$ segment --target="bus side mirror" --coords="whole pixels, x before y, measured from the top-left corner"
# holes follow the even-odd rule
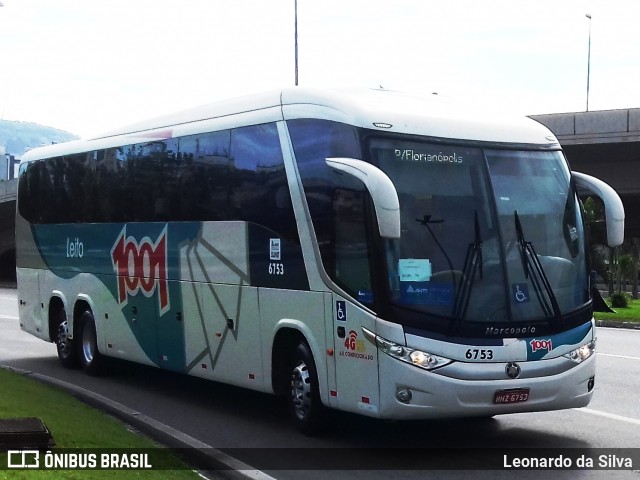
[[[361,160],[346,158],[326,158],[327,165],[336,170],[343,172],[359,179],[364,183],[372,198],[378,223],[379,232],[382,238],[396,239],[400,238],[400,213],[398,195],[393,183],[385,173],[373,165]]]
[[[573,172],[572,176],[577,186],[590,191],[594,193],[603,200],[605,208],[606,225],[607,235],[607,242],[610,247],[620,246],[624,240],[624,224],[625,214],[623,205],[620,198],[613,188],[603,181],[592,176],[577,172]]]

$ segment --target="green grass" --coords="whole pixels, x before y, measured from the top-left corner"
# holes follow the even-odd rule
[[[611,320],[629,322],[640,322],[640,299],[630,299],[627,308],[613,308],[617,313],[612,313],[594,312],[594,316],[596,320]],[[611,304],[607,299],[607,304]]]
[[[78,448],[113,449],[132,448],[131,453],[145,449],[160,447],[147,438],[128,430],[123,423],[81,402],[67,393],[6,370],[0,369],[0,418],[40,417],[51,433],[57,448]],[[172,470],[5,470],[0,469],[0,480],[28,479],[56,480],[61,479],[114,479],[122,480],[137,479],[178,479],[201,479],[198,475],[176,459],[176,464],[182,469]],[[5,468],[7,464],[6,453],[0,453],[0,468]],[[163,450],[163,456],[171,455],[170,450]]]

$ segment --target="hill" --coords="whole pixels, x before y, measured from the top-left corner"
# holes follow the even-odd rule
[[[53,143],[60,143],[80,138],[71,133],[61,130],[29,122],[25,122],[4,120],[0,120],[0,146],[4,144],[6,152],[20,158],[25,151],[32,148]]]

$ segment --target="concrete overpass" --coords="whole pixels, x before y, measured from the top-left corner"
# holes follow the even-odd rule
[[[613,187],[621,196],[625,209],[626,220],[625,225],[625,238],[640,237],[640,162],[640,108],[630,109],[538,115],[530,116],[548,127],[559,139],[572,169],[598,177]]]
[[[7,280],[12,281],[15,277],[15,217],[16,201],[17,179],[11,179],[7,180],[0,180],[0,284],[4,284]]]
[[[12,281],[15,279],[15,217],[17,182],[15,178],[15,167],[19,163],[13,155],[7,153],[4,145],[0,145],[0,284],[5,284],[7,280]]]

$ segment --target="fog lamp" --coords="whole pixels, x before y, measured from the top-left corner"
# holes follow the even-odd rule
[[[403,403],[408,403],[411,401],[412,397],[412,391],[407,388],[399,388],[396,393],[396,396],[397,400]]]

